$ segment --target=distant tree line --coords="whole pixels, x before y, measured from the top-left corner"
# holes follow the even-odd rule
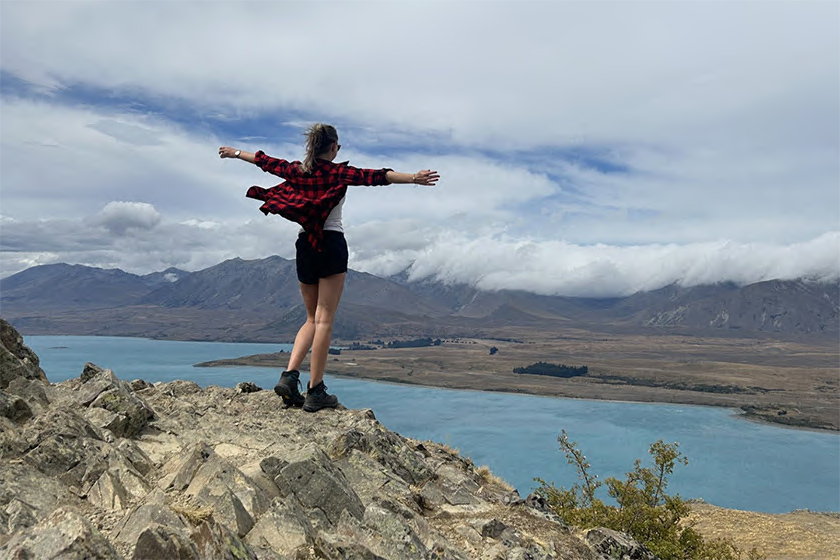
[[[554,364],[543,362],[538,362],[527,366],[514,368],[513,372],[519,374],[526,374],[543,375],[567,378],[584,375],[588,373],[588,366],[568,366],[561,364]]]
[[[439,338],[434,340],[429,337],[423,338],[405,340],[396,340],[389,342],[384,346],[387,348],[412,348],[434,346],[440,346],[442,342]]]
[[[358,342],[353,342],[346,348],[349,350],[373,350],[378,349],[374,346],[370,345],[362,344]],[[381,342],[380,340],[380,344],[382,344]]]

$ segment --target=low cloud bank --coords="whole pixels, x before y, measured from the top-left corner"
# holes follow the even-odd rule
[[[486,237],[469,239],[443,235],[421,250],[398,251],[385,255],[374,255],[357,259],[356,268],[376,274],[391,274],[407,268],[411,280],[433,279],[448,283],[468,283],[487,290],[519,289],[542,294],[593,297],[625,296],[640,291],[653,290],[673,283],[688,286],[729,281],[742,285],[772,279],[807,279],[826,281],[840,279],[840,232],[829,232],[807,242],[784,245],[777,245],[726,241],[686,244],[620,246],[610,245],[577,245],[561,241],[534,241]]]
[[[475,234],[425,225],[412,219],[359,225],[346,231],[351,251],[350,267],[384,277],[408,270],[409,279],[471,284],[485,290],[518,289],[543,294],[612,298],[676,283],[687,286],[728,281],[745,284],[772,279],[808,278],[819,281],[840,280],[840,231],[830,231],[805,242],[786,244],[743,243],[726,240],[690,244],[590,245],[576,244],[561,240],[542,240],[488,232]],[[297,226],[284,220],[258,219],[243,222],[167,221],[149,204],[111,203],[92,220],[3,221],[0,248],[0,272],[5,277],[35,265],[62,262],[107,268],[119,268],[139,275],[174,267],[192,271],[203,269],[230,258],[257,259],[275,255],[293,259]],[[116,234],[111,226],[116,222],[133,226]]]

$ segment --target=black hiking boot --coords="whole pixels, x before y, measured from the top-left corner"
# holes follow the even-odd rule
[[[321,382],[313,388],[308,389],[303,406],[303,410],[307,412],[315,412],[324,408],[336,408],[338,404],[338,400],[336,396],[330,395],[326,392],[327,387]]]
[[[286,408],[294,406],[299,407],[303,405],[305,400],[298,387],[300,386],[299,375],[299,370],[283,371],[280,378],[274,389],[275,393],[281,397]]]

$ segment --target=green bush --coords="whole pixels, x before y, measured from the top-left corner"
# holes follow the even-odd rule
[[[687,465],[688,461],[678,450],[678,443],[667,444],[660,440],[650,446],[649,451],[654,463],[651,467],[643,467],[640,459],[635,461],[633,470],[627,473],[625,481],[610,477],[602,483],[591,471],[591,464],[563,430],[558,442],[569,463],[575,467],[582,482],[567,489],[549,484],[539,478],[534,479],[541,485],[536,491],[567,524],[587,528],[601,526],[628,534],[647,547],[662,560],[759,560],[765,557],[755,549],[743,552],[727,539],[707,540],[682,520],[690,513],[690,507],[679,495],[671,496],[666,493],[668,479],[677,464]],[[616,505],[606,504],[596,496],[596,491],[605,484],[609,495]]]

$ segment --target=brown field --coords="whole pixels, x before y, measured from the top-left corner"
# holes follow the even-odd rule
[[[732,540],[734,544],[743,550],[757,549],[765,554],[768,560],[840,560],[840,514],[799,511],[782,514],[769,514],[720,508],[709,504],[694,503],[688,520],[706,538],[726,538]]]
[[[836,341],[824,339],[807,340],[762,338],[706,337],[669,334],[608,334],[572,329],[541,337],[531,329],[508,329],[503,336],[510,340],[486,339],[444,339],[440,346],[414,348],[343,351],[329,358],[327,374],[450,388],[513,392],[562,397],[721,406],[735,408],[750,407],[748,417],[792,426],[840,431],[840,346]],[[513,368],[529,365],[538,361],[575,366],[587,365],[588,375],[568,378],[513,373]],[[241,364],[285,367],[288,356],[269,354],[211,363],[221,365]],[[489,355],[493,346],[499,349],[495,355]],[[354,341],[334,341],[337,346]]]

